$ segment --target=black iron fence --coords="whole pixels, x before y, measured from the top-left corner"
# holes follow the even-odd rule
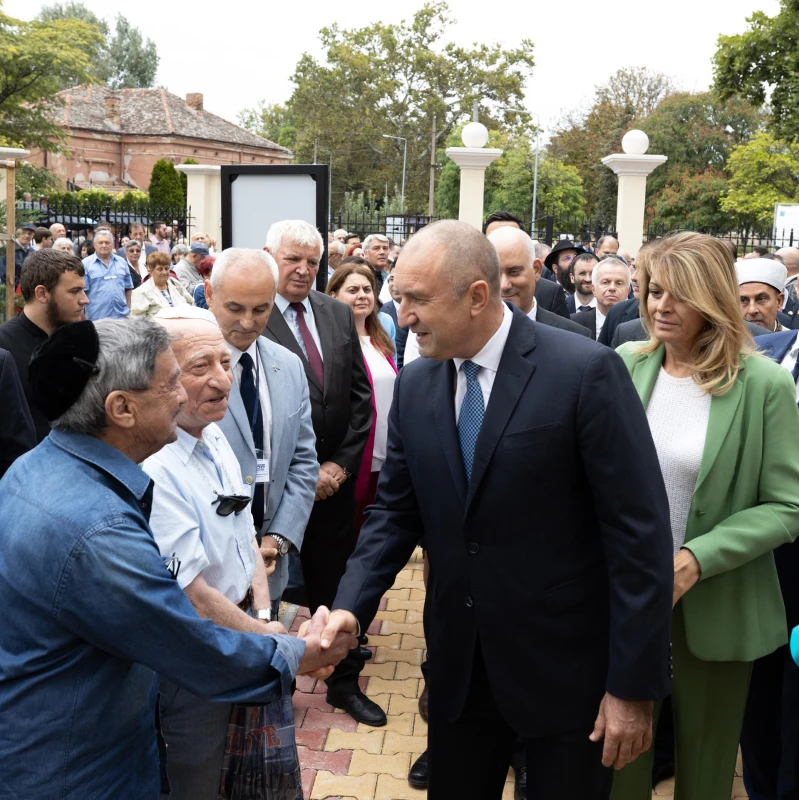
[[[101,224],[110,225],[119,243],[122,236],[129,235],[131,226],[136,223],[144,225],[148,230],[154,222],[163,222],[174,231],[174,238],[190,241],[192,222],[190,207],[162,207],[123,198],[118,201],[99,204],[79,200],[60,202],[16,202],[16,225],[29,222],[46,227],[58,222],[65,226],[68,237],[74,240]]]
[[[737,247],[739,257],[754,251],[755,247],[764,247],[770,252],[786,247],[799,246],[799,231],[792,228],[758,228],[747,226],[741,226],[730,229],[706,228],[692,229],[681,229],[653,224],[648,227],[644,235],[644,242],[664,237],[682,230],[690,230],[717,238],[730,241]]]
[[[418,215],[414,214],[398,215],[386,215],[374,213],[366,213],[358,215],[349,215],[341,213],[331,216],[329,224],[329,231],[343,229],[350,233],[357,233],[363,239],[367,236],[373,234],[381,234],[387,236],[398,244],[432,222],[446,218],[441,216]]]

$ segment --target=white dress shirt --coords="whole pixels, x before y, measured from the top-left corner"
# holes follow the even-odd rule
[[[790,372],[792,372],[796,364],[797,358],[799,355],[799,333],[797,337],[789,350],[781,362],[781,366],[785,368]],[[797,402],[799,402],[799,383],[797,386]]]
[[[606,319],[606,315],[601,312],[598,306],[595,307],[596,313],[596,340],[598,340]]]
[[[291,306],[291,301],[276,293],[275,304],[280,312],[284,317],[307,360],[308,356],[299,326],[297,322],[297,313]],[[302,302],[305,312],[304,316],[309,330],[316,345],[319,353],[320,359],[324,360],[321,343],[310,300],[306,297]]]
[[[153,505],[150,517],[150,526],[162,557],[168,559],[175,555],[180,562],[177,582],[184,590],[201,572],[208,584],[234,603],[240,603],[251,584],[257,555],[253,545],[255,532],[249,507],[237,515],[221,516],[216,513],[215,493],[227,495],[251,495],[251,488],[243,483],[239,464],[232,449],[217,425],[212,423],[204,429],[200,441],[178,427],[176,440],[143,462],[143,469],[154,481]]]
[[[260,443],[256,442],[255,446],[263,451],[265,458],[269,460],[270,466],[269,471],[271,477],[271,456],[272,422],[271,402],[268,385],[265,375],[265,367],[259,355],[256,339],[245,352],[249,354],[253,361],[253,365],[256,372],[253,380],[257,380],[257,385],[263,420],[264,442]],[[231,372],[240,391],[243,369],[240,360],[243,352],[231,345],[227,344],[231,359]],[[269,482],[264,485],[264,497],[265,507],[268,497],[268,490]]]
[[[363,355],[370,371],[375,407],[375,432],[371,468],[372,472],[380,471],[386,457],[388,428],[387,421],[393,398],[394,386],[396,378],[396,373],[389,363],[385,355],[374,347],[369,336],[362,336],[360,339]]]
[[[420,357],[420,353],[418,347],[418,342],[416,334],[415,334],[409,329],[403,357],[403,367]]]
[[[537,321],[537,303],[534,296],[533,299],[533,304],[532,308],[528,314],[528,318],[534,321]]]
[[[583,303],[579,301],[575,293],[575,310],[579,312],[581,306],[586,306],[589,308],[596,308],[597,304],[596,296],[594,296],[589,303]]]
[[[503,302],[503,317],[499,327],[480,352],[469,360],[481,368],[478,374],[477,379],[483,395],[484,407],[487,411],[491,392],[502,355],[511,328],[512,312]],[[467,379],[461,368],[466,359],[456,358],[453,361],[456,369],[455,414],[456,425],[459,419],[460,410],[467,390]]]

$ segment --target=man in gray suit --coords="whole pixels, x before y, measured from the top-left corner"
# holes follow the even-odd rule
[[[273,307],[277,283],[277,264],[265,251],[232,248],[224,251],[215,262],[211,278],[204,283],[207,302],[221,329],[231,357],[232,386],[226,415],[219,424],[239,461],[244,483],[253,486],[253,516],[261,553],[269,569],[275,561],[275,569],[268,579],[273,612],[275,616],[288,579],[288,552],[298,553],[302,545],[304,533],[313,506],[319,472],[307,382],[300,359],[284,347],[261,336]]]

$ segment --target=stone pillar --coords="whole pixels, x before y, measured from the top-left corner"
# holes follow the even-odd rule
[[[217,165],[199,165],[183,164],[175,166],[177,170],[187,175],[187,205],[191,208],[192,224],[192,231],[205,233],[216,240],[218,249],[222,247],[221,224],[221,168]]]
[[[619,176],[616,222],[620,249],[628,251],[634,258],[643,242],[646,182],[648,175],[667,160],[667,156],[646,154],[649,144],[649,139],[643,131],[633,129],[627,132],[622,140],[623,154],[613,154],[602,159],[602,163]]]
[[[502,154],[503,150],[485,147],[488,137],[488,131],[480,122],[471,122],[464,128],[462,136],[465,147],[451,147],[446,150],[446,155],[456,163],[461,169],[459,208],[459,220],[470,224],[482,231],[483,215],[485,169]]]
[[[16,224],[15,171],[18,162],[31,154],[29,150],[14,148],[0,147],[0,203],[5,203],[6,212],[5,219],[0,218],[0,258],[4,258],[6,266],[4,275],[0,276],[0,282],[5,283],[5,319],[9,320],[15,315],[15,242]]]

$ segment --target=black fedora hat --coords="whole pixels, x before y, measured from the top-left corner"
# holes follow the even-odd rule
[[[553,263],[557,260],[558,254],[566,250],[575,250],[578,255],[588,252],[582,247],[570,239],[561,239],[556,244],[544,260],[544,265],[551,269]]]

